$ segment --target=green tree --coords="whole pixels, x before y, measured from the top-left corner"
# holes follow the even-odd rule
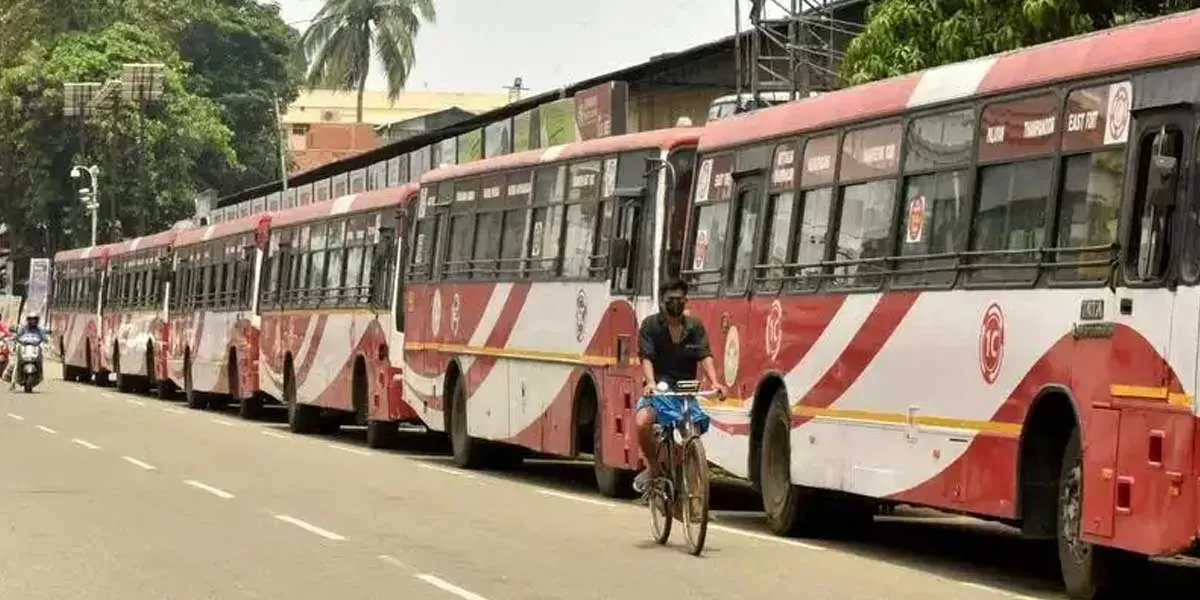
[[[310,89],[322,86],[358,92],[357,121],[363,122],[363,96],[373,57],[378,57],[386,74],[389,98],[395,101],[403,89],[415,61],[414,43],[423,21],[434,23],[437,14],[432,0],[327,0],[301,39],[308,62],[307,83]]]
[[[279,178],[279,128],[274,106],[276,100],[282,109],[295,100],[304,74],[299,32],[283,22],[277,5],[260,4],[254,0],[223,0],[215,3],[184,0],[175,14],[185,14],[178,27],[169,29],[182,57],[191,67],[185,86],[192,92],[211,99],[220,107],[223,122],[234,132],[233,146],[238,162],[226,168],[219,161],[202,164],[204,177],[222,196]]]
[[[102,169],[101,241],[110,241],[118,223],[122,234],[137,235],[164,228],[191,213],[191,196],[209,186],[224,194],[279,177],[279,132],[272,102],[292,103],[305,73],[298,32],[285,24],[276,5],[249,0],[73,0],[64,3],[39,0],[0,0],[0,222],[12,225],[18,254],[85,244],[91,221],[77,200],[77,184],[68,176],[73,163],[99,163]],[[122,62],[162,62],[168,66],[164,100],[142,112],[127,108],[90,117],[86,122],[63,116],[62,83],[74,81],[100,81],[117,76]]]
[[[1200,0],[881,0],[870,8],[864,31],[850,43],[841,65],[841,75],[846,84],[855,85],[949,63],[971,59],[1113,26],[1134,20],[1200,6]]]
[[[18,250],[39,251],[86,244],[89,232],[89,219],[76,197],[77,184],[68,177],[73,163],[98,163],[102,170],[101,204],[102,241],[111,241],[114,228],[131,235],[163,229],[189,214],[198,178],[197,164],[205,157],[233,165],[232,132],[222,123],[219,107],[210,100],[188,91],[184,85],[186,66],[171,44],[150,30],[120,23],[100,31],[59,34],[50,46],[34,42],[15,64],[0,70],[0,142],[0,195],[8,201],[0,203],[0,221],[10,223]],[[162,100],[144,110],[126,106],[96,114],[85,122],[63,118],[63,82],[104,80],[118,75],[122,63],[156,61],[166,65]]]

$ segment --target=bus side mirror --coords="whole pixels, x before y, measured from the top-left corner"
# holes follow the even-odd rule
[[[1177,158],[1170,156],[1156,155],[1152,157],[1147,178],[1146,201],[1151,204],[1160,207],[1169,207],[1174,205],[1176,197],[1177,169]]]
[[[628,268],[630,259],[630,244],[629,240],[621,238],[616,238],[611,240],[610,245],[610,265],[614,268],[621,269]]]

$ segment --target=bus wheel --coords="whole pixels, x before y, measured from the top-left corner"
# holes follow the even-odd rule
[[[261,418],[263,411],[263,398],[257,394],[252,394],[251,396],[241,399],[239,407],[239,415],[242,419],[249,420],[256,420]]]
[[[294,377],[289,368],[285,374],[284,395],[288,410],[288,420],[289,428],[293,433],[302,434],[310,434],[315,433],[319,430],[321,423],[321,415],[319,407],[299,403],[298,401]]]
[[[376,449],[390,448],[394,446],[397,440],[399,428],[399,423],[392,421],[383,421],[369,420],[367,423],[367,433],[366,437],[368,447]]]
[[[185,356],[184,367],[184,393],[188,407],[197,410],[203,410],[208,407],[208,403],[207,399],[204,395],[197,392],[194,387],[192,368],[192,364],[189,356]]]
[[[468,428],[465,385],[460,377],[455,383],[451,398],[451,443],[454,461],[457,467],[468,469],[473,469],[479,467],[482,461],[482,451],[481,444],[469,435]]]
[[[807,514],[813,501],[811,490],[791,483],[790,472],[791,464],[791,419],[786,390],[780,388],[771,404],[765,420],[761,447],[760,492],[768,524],[773,532],[779,535],[791,536],[799,534],[809,521]]]
[[[1115,549],[1096,546],[1081,539],[1082,513],[1082,455],[1079,428],[1074,428],[1065,448],[1059,481],[1056,538],[1062,576],[1068,596],[1077,600],[1096,600],[1106,598],[1126,597],[1141,582],[1147,562],[1146,557]]]
[[[598,490],[603,496],[611,498],[629,498],[634,494],[632,484],[635,473],[629,470],[609,466],[603,462],[603,429],[598,404],[593,419],[593,454],[594,472]]]
[[[113,372],[115,376],[115,384],[118,391],[122,393],[132,393],[135,387],[131,376],[125,375],[122,370],[120,360],[119,347],[114,344],[113,351]]]

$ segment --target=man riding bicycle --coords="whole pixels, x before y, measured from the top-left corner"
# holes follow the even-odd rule
[[[698,365],[702,367],[706,378],[720,396],[724,396],[726,389],[717,378],[705,328],[699,320],[683,313],[687,302],[688,284],[679,280],[672,280],[659,285],[660,312],[645,319],[640,326],[639,350],[644,376],[644,393],[637,405],[636,416],[639,444],[648,465],[634,480],[634,490],[643,494],[649,482],[658,477],[658,444],[654,428],[660,417],[679,413],[681,401],[678,397],[656,395],[656,382],[663,381],[673,390],[679,381],[696,380]]]

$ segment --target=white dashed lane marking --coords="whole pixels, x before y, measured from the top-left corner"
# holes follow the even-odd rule
[[[226,491],[195,480],[184,480],[185,484],[204,491],[223,499],[231,499],[235,497],[233,494]]]
[[[156,470],[156,467],[138,459],[128,456],[121,456],[122,460],[139,467],[145,470],[151,471]]]
[[[358,449],[330,443],[326,445],[333,449],[348,453],[354,454],[362,456],[369,456],[373,455],[369,452]]]
[[[37,428],[42,431],[49,434],[55,434],[58,432],[57,431],[51,428],[47,427],[43,425],[37,425]]]
[[[286,515],[273,515],[278,520],[287,523],[324,538],[334,541],[339,541],[346,540],[344,536],[330,531],[296,518]]]
[[[466,600],[487,600],[485,597],[452,584],[436,576],[429,574],[417,574],[416,578],[442,590]]]
[[[420,468],[447,474],[459,477],[471,479],[475,478],[475,475],[461,471],[430,464],[422,461],[417,461]]]
[[[73,438],[72,442],[78,445],[82,446],[91,450],[97,450],[101,447],[85,440],[78,438]]]

